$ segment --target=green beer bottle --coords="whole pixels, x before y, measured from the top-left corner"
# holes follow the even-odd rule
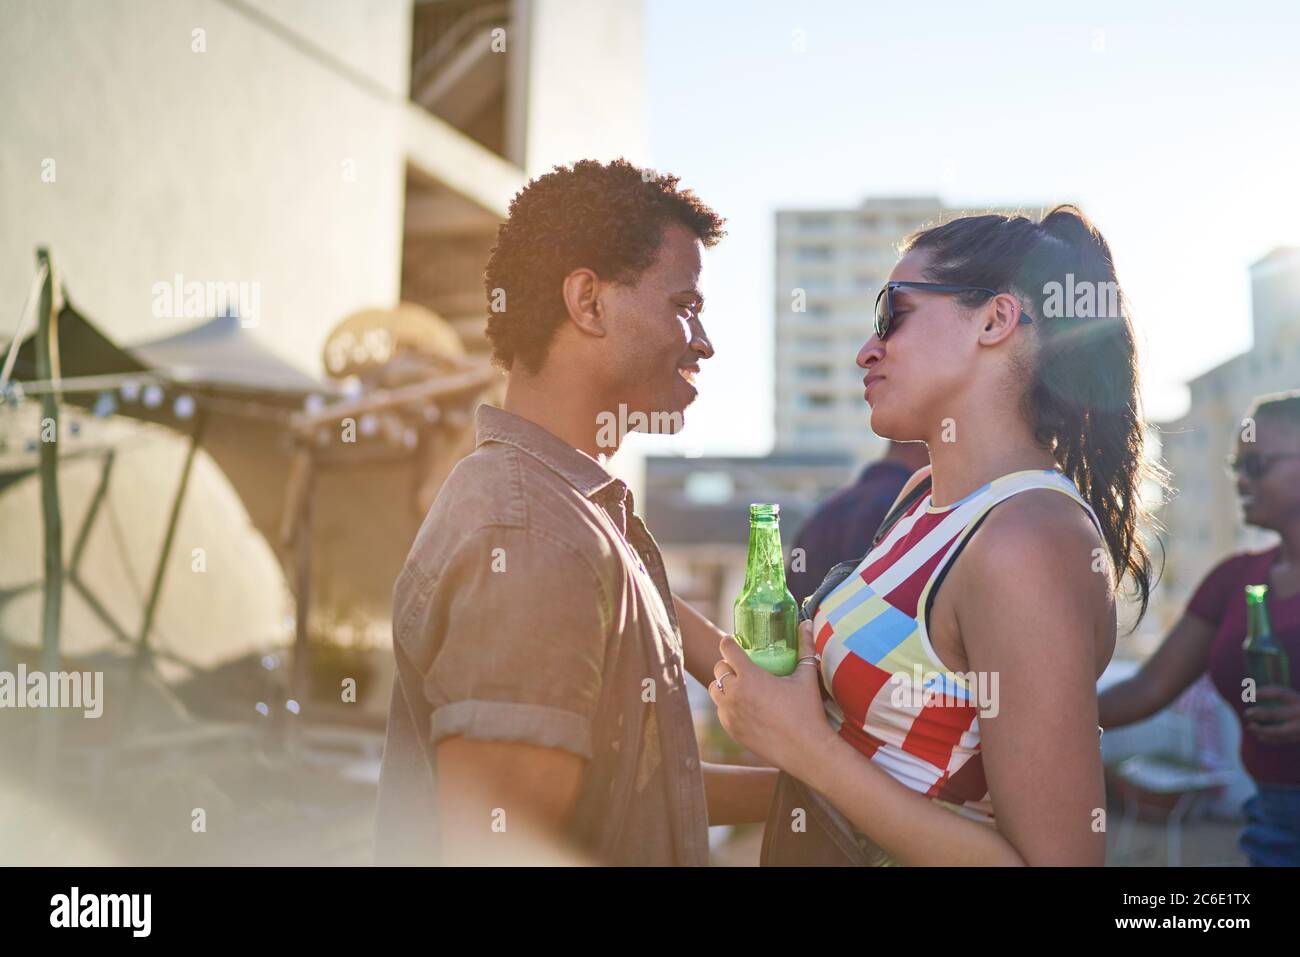
[[[1263,686],[1277,686],[1290,687],[1290,672],[1288,656],[1273,634],[1265,601],[1268,585],[1249,585],[1245,588],[1247,607],[1247,635],[1243,645],[1246,675],[1254,680],[1256,691]],[[1273,707],[1281,702],[1269,699],[1258,699],[1257,704],[1263,707]]]
[[[785,676],[794,672],[798,656],[798,607],[786,584],[779,526],[779,504],[751,504],[748,552],[745,581],[734,607],[735,637],[753,661],[774,675]]]

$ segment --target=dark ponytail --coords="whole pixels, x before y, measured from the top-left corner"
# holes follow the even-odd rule
[[[937,282],[976,285],[1015,293],[1029,309],[1038,338],[1032,368],[1025,369],[1021,409],[1037,441],[1051,448],[1062,471],[1069,476],[1097,515],[1119,580],[1130,577],[1141,605],[1134,627],[1146,613],[1152,584],[1151,558],[1141,532],[1155,523],[1142,499],[1145,481],[1162,491],[1167,487],[1166,472],[1145,458],[1146,427],[1142,413],[1135,339],[1127,302],[1120,289],[1109,244],[1076,206],[1060,204],[1037,223],[1023,216],[990,215],[965,217],[914,234],[904,243],[904,252],[925,251],[928,257],[927,275]],[[965,302],[970,307],[988,300],[977,292]]]

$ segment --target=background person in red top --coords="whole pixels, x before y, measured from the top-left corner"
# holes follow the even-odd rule
[[[1255,866],[1300,866],[1300,681],[1300,500],[1300,391],[1256,398],[1249,415],[1257,424],[1253,443],[1239,438],[1233,462],[1245,522],[1280,533],[1281,543],[1266,551],[1237,553],[1221,561],[1200,583],[1177,625],[1135,676],[1108,689],[1099,698],[1101,724],[1106,728],[1133,723],[1163,709],[1206,671],[1242,723],[1241,757],[1259,792],[1244,804],[1247,821],[1240,846]],[[1242,647],[1246,632],[1245,585],[1268,584],[1267,604],[1275,637],[1282,644],[1290,659],[1290,687],[1258,688],[1259,705],[1242,701],[1245,672]]]

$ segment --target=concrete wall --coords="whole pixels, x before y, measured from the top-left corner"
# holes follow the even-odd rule
[[[553,166],[587,158],[607,161],[621,155],[633,163],[650,164],[646,136],[642,28],[642,3],[638,0],[532,0],[522,6],[530,42],[526,68],[528,94],[524,159],[525,173],[534,177]]]
[[[404,175],[401,105],[409,66],[410,0],[261,0],[245,3],[210,0],[58,0],[5,5],[0,33],[0,336],[10,336],[34,266],[33,247],[47,243],[75,304],[121,342],[150,338],[193,325],[192,316],[153,316],[153,285],[182,274],[186,280],[260,282],[259,337],[289,361],[316,372],[324,336],[334,323],[357,308],[393,303],[398,295]],[[294,43],[292,37],[323,47],[343,65],[336,69]],[[202,30],[207,52],[194,52],[194,31]]]

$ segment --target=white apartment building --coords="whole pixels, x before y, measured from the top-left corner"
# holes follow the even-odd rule
[[[1250,350],[1190,380],[1191,408],[1181,419],[1160,425],[1164,455],[1176,492],[1164,510],[1162,520],[1167,529],[1165,570],[1153,609],[1163,632],[1177,620],[1197,583],[1210,568],[1236,550],[1264,548],[1276,542],[1276,534],[1243,525],[1233,477],[1226,469],[1225,458],[1233,449],[1253,397],[1263,394],[1300,388],[1300,248],[1282,248],[1273,251],[1251,266],[1253,344]]]
[[[780,210],[776,214],[775,299],[775,378],[776,448],[777,452],[848,451],[859,464],[884,453],[884,441],[871,432],[869,409],[862,396],[862,371],[855,366],[855,356],[871,332],[874,298],[897,259],[897,244],[915,229],[960,214],[936,197],[868,198],[857,208]]]

